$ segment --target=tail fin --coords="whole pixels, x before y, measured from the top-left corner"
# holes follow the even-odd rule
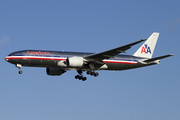
[[[134,56],[148,58],[152,58],[152,57],[156,44],[159,34],[160,33],[154,32],[146,41],[133,55]]]

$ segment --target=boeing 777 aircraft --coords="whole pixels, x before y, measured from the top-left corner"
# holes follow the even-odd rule
[[[115,71],[131,69],[136,68],[143,67],[160,63],[160,59],[161,59],[172,56],[172,54],[162,56],[154,58],[152,58],[152,57],[155,47],[159,34],[159,33],[155,32],[146,40],[147,39],[142,39],[138,41],[122,46],[102,52],[96,53],[73,52],[57,51],[35,50],[25,50],[14,52],[5,57],[5,60],[10,63],[15,64],[15,66],[19,68],[19,74],[22,74],[21,66],[40,67],[46,67],[46,73],[53,76],[56,75],[60,75],[64,73],[69,70],[77,70],[78,74],[75,78],[80,80],[85,81],[87,78],[83,76],[82,72],[86,71],[88,75],[96,76],[100,75],[94,71],[103,70],[115,70]],[[145,41],[139,49],[132,55],[118,55],[121,53],[126,53],[124,52],[132,47],[133,46],[143,41]]]

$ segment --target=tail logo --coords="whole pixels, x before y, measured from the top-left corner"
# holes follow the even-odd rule
[[[142,45],[141,53],[145,53],[146,54],[150,53],[151,55],[151,50],[149,46],[146,44],[145,43],[143,47]]]

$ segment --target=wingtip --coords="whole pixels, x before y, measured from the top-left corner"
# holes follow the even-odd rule
[[[141,41],[144,41],[148,39],[146,39],[141,39]]]
[[[160,33],[158,32],[152,32],[155,33]]]

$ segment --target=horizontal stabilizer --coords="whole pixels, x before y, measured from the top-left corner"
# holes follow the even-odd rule
[[[172,56],[174,55],[172,54],[168,54],[170,55],[166,55],[154,58],[145,60],[146,61],[142,61],[147,63],[151,62],[162,59]]]

